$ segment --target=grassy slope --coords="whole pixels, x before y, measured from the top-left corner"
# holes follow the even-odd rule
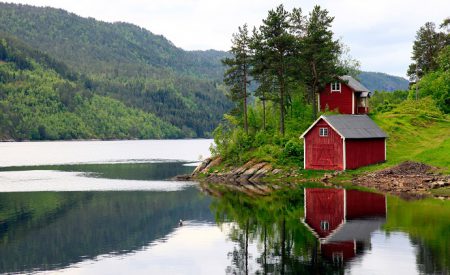
[[[450,120],[429,120],[423,125],[414,125],[410,122],[414,119],[408,115],[383,114],[374,117],[375,122],[387,132],[389,136],[388,142],[387,159],[386,165],[396,164],[408,160],[412,160],[421,162],[442,168],[443,172],[450,173]]]

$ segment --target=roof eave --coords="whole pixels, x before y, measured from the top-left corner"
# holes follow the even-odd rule
[[[329,122],[326,118],[326,116],[322,115],[304,132],[300,137],[300,138],[304,138],[305,135],[318,123],[320,119],[322,119],[327,122],[328,125],[337,133],[341,136],[341,138],[345,139],[345,137]]]

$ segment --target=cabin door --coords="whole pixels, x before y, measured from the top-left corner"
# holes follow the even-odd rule
[[[318,166],[322,168],[327,169],[334,168],[336,164],[336,159],[337,151],[334,145],[335,144],[318,144],[313,146],[312,163],[313,166]]]

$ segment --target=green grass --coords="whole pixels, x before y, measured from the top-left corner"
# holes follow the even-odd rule
[[[389,137],[387,147],[387,160],[386,164],[374,166],[373,168],[380,168],[386,166],[391,166],[407,160],[411,160],[425,163],[434,166],[440,167],[444,173],[450,173],[450,120],[440,119],[429,119],[427,120],[418,118],[413,115],[406,114],[400,115],[389,113],[374,116],[373,118],[376,123],[388,133]]]

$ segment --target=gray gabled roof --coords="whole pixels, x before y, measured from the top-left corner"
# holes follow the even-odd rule
[[[334,242],[339,242],[353,240],[364,242],[370,242],[370,237],[371,233],[381,228],[381,227],[386,221],[384,217],[378,217],[376,218],[368,219],[348,220],[332,234],[328,236],[321,242],[325,243]]]
[[[351,76],[346,75],[344,76],[338,77],[343,81],[351,88],[355,91],[360,92],[362,92],[362,97],[366,97],[370,94],[370,90],[369,90],[362,84]]]
[[[371,119],[366,115],[323,115],[313,123],[301,136],[302,139],[314,126],[320,119],[324,119],[336,132],[344,138],[352,139],[373,138],[386,138],[387,136],[385,132],[379,128],[377,124]]]
[[[385,132],[379,128],[377,124],[370,118],[366,115],[323,115],[324,120],[328,122],[339,134],[345,138],[386,138],[387,136]]]

